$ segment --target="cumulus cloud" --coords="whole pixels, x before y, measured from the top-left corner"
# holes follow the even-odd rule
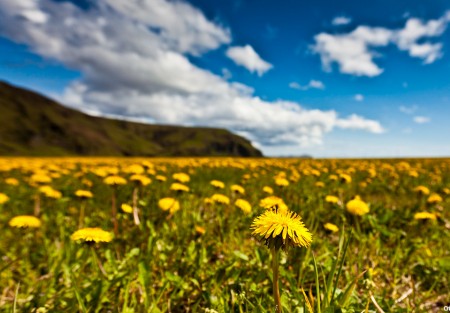
[[[344,16],[337,16],[332,20],[332,24],[337,26],[340,25],[346,25],[350,23],[352,19],[348,17]]]
[[[354,97],[355,100],[359,102],[363,101],[364,100],[364,96],[361,94],[356,94]]]
[[[107,0],[103,2],[96,2],[91,7],[82,9],[69,2],[18,0],[0,3],[0,34],[25,45],[41,56],[55,60],[82,73],[81,78],[72,82],[59,97],[62,103],[95,115],[119,116],[151,123],[212,126],[223,127],[244,135],[261,147],[276,145],[296,145],[304,146],[320,144],[324,135],[336,128],[351,129],[380,133],[383,129],[379,122],[354,115],[342,118],[333,110],[325,111],[305,108],[298,103],[281,100],[270,102],[255,96],[252,88],[238,82],[233,82],[191,63],[186,55],[198,55],[231,42],[231,34],[227,28],[210,21],[197,9],[185,2],[156,0],[138,1]],[[265,71],[256,64],[255,71]]]
[[[304,85],[300,85],[299,83],[295,82],[291,82],[289,85],[290,88],[295,89],[301,90],[316,89],[325,89],[325,84],[324,86],[323,82],[316,80],[310,80],[308,84]]]
[[[442,35],[447,25],[450,21],[450,10],[440,18],[435,20],[430,20],[425,22],[416,18],[409,18],[402,29],[391,29],[380,27],[359,26],[351,32],[342,34],[337,34],[319,33],[314,37],[315,43],[311,49],[320,56],[323,67],[325,71],[331,71],[331,65],[334,63],[338,64],[340,73],[349,74],[359,76],[366,76],[371,77],[380,75],[383,71],[373,60],[380,54],[374,51],[374,48],[387,46],[389,44],[393,43],[401,50],[407,51],[410,56],[422,59],[425,64],[429,64],[434,62],[442,56],[442,43],[433,43],[425,40]]]
[[[432,120],[428,117],[422,116],[415,116],[413,119],[414,122],[420,124],[424,124],[429,122]]]
[[[227,48],[226,55],[238,65],[243,66],[251,72],[256,72],[259,76],[263,76],[262,75],[273,67],[273,65],[269,63],[262,59],[250,45],[243,46],[238,46]]]

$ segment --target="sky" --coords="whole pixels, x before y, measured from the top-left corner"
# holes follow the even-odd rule
[[[450,156],[450,0],[334,1],[204,0],[106,0],[102,1],[24,0],[0,0],[0,79],[44,94],[68,106],[96,116],[105,116],[149,123],[226,128],[248,139],[267,156],[295,156],[308,154],[317,157],[397,157]]]

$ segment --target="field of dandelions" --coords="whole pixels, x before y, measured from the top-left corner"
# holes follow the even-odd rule
[[[119,158],[1,158],[0,163],[0,221],[2,228],[0,239],[0,312],[325,312],[441,312],[450,302],[450,159],[374,160],[349,160],[178,158],[155,159]]]

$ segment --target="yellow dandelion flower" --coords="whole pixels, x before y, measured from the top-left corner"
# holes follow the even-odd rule
[[[19,185],[19,181],[15,178],[6,178],[5,181],[6,184],[13,186],[17,186]]]
[[[430,192],[429,188],[426,187],[422,185],[421,185],[414,188],[414,192],[415,192],[421,195],[429,195],[430,193]]]
[[[281,177],[277,177],[275,180],[275,184],[278,186],[285,187],[289,185],[289,181],[285,178]]]
[[[251,212],[252,208],[249,202],[243,199],[237,199],[235,202],[235,206],[241,209],[244,213],[249,214]]]
[[[92,192],[87,190],[77,190],[75,193],[76,196],[82,199],[86,199],[94,197],[93,196]]]
[[[211,198],[214,203],[217,203],[226,204],[226,205],[230,204],[230,199],[226,196],[222,194],[213,194]]]
[[[431,194],[428,198],[427,201],[427,202],[431,204],[435,204],[439,203],[443,201],[442,197],[438,194],[436,193]]]
[[[219,189],[223,189],[225,186],[225,184],[221,181],[215,180],[213,180],[209,183],[214,187]]]
[[[334,233],[339,231],[339,228],[334,224],[330,223],[326,223],[325,222],[324,227],[326,230]]]
[[[287,205],[284,203],[283,199],[280,198],[275,196],[270,196],[261,200],[260,199],[259,206],[266,209],[274,209],[282,211],[287,211],[288,209]]]
[[[327,195],[325,198],[325,201],[329,203],[336,204],[340,203],[339,202],[339,198],[335,196],[331,195]]]
[[[59,191],[54,189],[50,186],[43,186],[39,188],[39,191],[45,195],[46,197],[50,198],[59,199],[62,197],[62,193]]]
[[[272,188],[268,186],[264,186],[263,188],[263,192],[267,193],[268,194],[273,194],[273,190]]]
[[[121,210],[126,213],[133,213],[133,208],[128,204],[122,204],[121,206]]]
[[[435,220],[437,219],[437,215],[434,213],[432,213],[424,211],[423,212],[419,212],[414,215],[414,219],[419,220],[424,220],[426,219]]]
[[[170,190],[179,191],[189,192],[189,187],[183,184],[179,183],[172,183],[170,187]]]
[[[99,242],[110,242],[113,238],[112,234],[100,228],[84,228],[76,231],[71,235],[71,240],[75,241],[94,242],[98,243]]]
[[[203,227],[199,226],[195,226],[195,229],[196,233],[200,234],[198,235],[203,235],[206,231],[207,230]]]
[[[284,249],[290,246],[309,247],[312,241],[312,235],[305,226],[300,216],[293,212],[288,211],[280,211],[276,212],[271,210],[267,210],[253,221],[251,228],[253,229],[253,234],[260,236],[262,240],[265,240],[265,244],[270,248],[274,247],[276,249],[282,248]]]
[[[105,184],[113,186],[124,185],[127,183],[127,180],[124,178],[120,176],[114,175],[112,175],[105,178],[104,181]]]
[[[234,185],[231,186],[231,190],[236,193],[241,195],[245,194],[245,190],[242,186],[234,184]]]
[[[33,216],[21,215],[23,216],[18,216],[14,217],[9,221],[9,225],[12,227],[23,228],[38,228],[41,226],[41,222],[37,217]]]
[[[352,214],[355,215],[361,216],[367,214],[370,210],[368,206],[365,202],[361,200],[359,196],[356,196],[354,199],[347,202],[346,207],[347,211]]]
[[[332,181],[337,181],[338,180],[338,176],[334,174],[330,174],[332,175],[329,175],[329,179]]]
[[[184,173],[174,173],[172,176],[173,179],[181,183],[186,183],[190,181],[190,176],[188,174]]]
[[[180,209],[180,205],[178,201],[176,199],[168,197],[167,197],[159,200],[158,203],[159,208],[164,211],[168,211],[171,213],[173,213],[179,210]]]
[[[443,193],[446,193],[444,194],[449,195],[450,193],[450,188],[444,187],[443,189]]]
[[[141,186],[145,186],[149,185],[152,181],[151,179],[146,176],[138,174],[135,174],[130,177],[130,181],[136,182],[137,183],[141,185]]]
[[[168,179],[164,176],[162,175],[158,175],[154,178],[156,178],[156,180],[163,182],[164,182]]]
[[[7,202],[8,200],[9,202],[9,197],[5,194],[4,193],[0,193],[0,204],[3,204]]]
[[[324,182],[319,181],[315,183],[315,187],[322,188],[325,186]]]
[[[212,199],[207,197],[208,198],[206,198],[203,200],[204,204],[209,205],[209,204],[213,204],[213,200]]]
[[[123,170],[124,173],[133,174],[140,174],[144,173],[145,170],[144,167],[138,164],[132,164]]]
[[[40,184],[49,183],[52,181],[52,178],[49,176],[45,174],[44,174],[36,173],[38,174],[33,174],[31,177],[31,182],[34,183]]]
[[[350,175],[346,174],[340,174],[339,177],[341,182],[344,183],[351,183],[352,181],[352,177]]]

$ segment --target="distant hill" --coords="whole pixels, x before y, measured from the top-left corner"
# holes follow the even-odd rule
[[[0,81],[0,155],[43,156],[86,155],[109,156],[242,156],[249,157],[262,156],[261,152],[252,146],[248,140],[223,129],[153,125],[90,116],[75,110],[67,108],[56,102],[32,91],[12,86],[7,83]]]

